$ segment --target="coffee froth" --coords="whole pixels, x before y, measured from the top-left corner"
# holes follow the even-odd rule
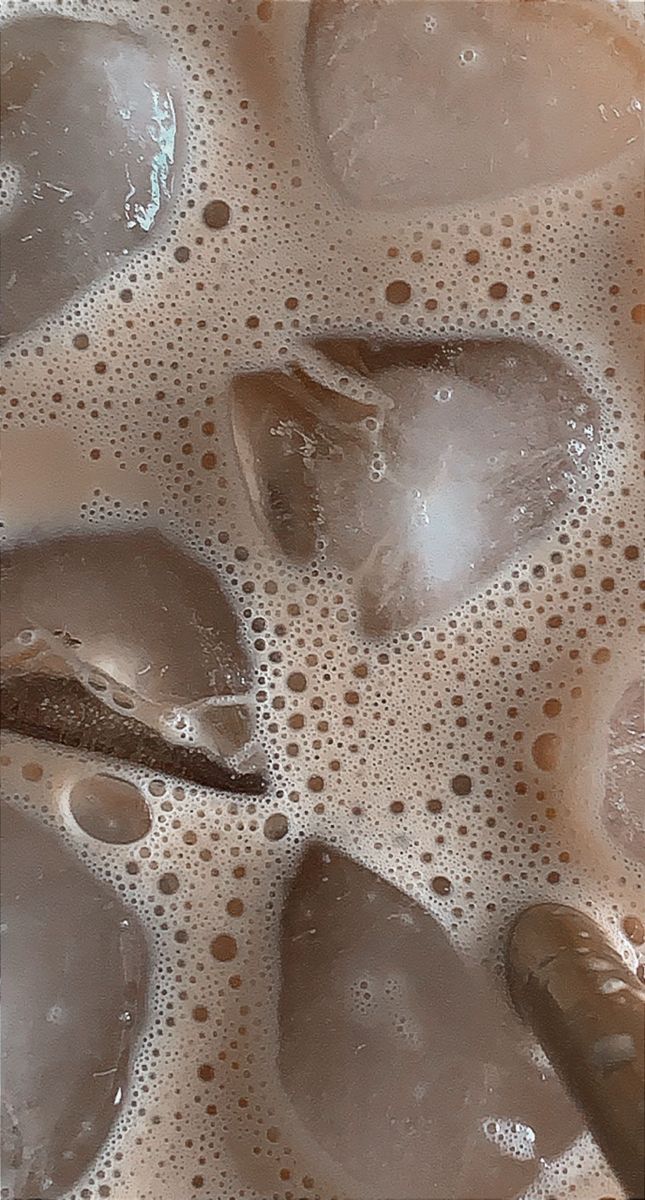
[[[10,251],[5,324],[3,499],[13,626],[2,633],[8,680],[82,683],[104,711],[148,724],[171,748],[200,751],[223,773],[221,789],[131,758],[101,754],[83,727],[76,741],[6,732],[2,775],[8,803],[46,826],[116,898],[148,945],[147,1003],[139,1009],[111,1133],[69,1176],[43,1114],[40,1145],[16,1136],[3,1200],[30,1178],[39,1195],[132,1200],[406,1199],[487,1195],[594,1199],[620,1193],[551,1071],[504,1001],[499,952],[508,923],[526,902],[555,898],[591,913],[634,969],[641,951],[643,832],[638,812],[638,606],[643,300],[640,36],[636,8],[587,3],[360,3],[74,4],[59,5],[3,3],[6,194],[2,228]],[[433,1036],[458,1059],[453,1016],[471,1029],[463,1063],[441,1074]],[[389,940],[362,912],[372,892],[375,912],[405,933]],[[97,205],[87,155],[90,144],[105,167]],[[445,1109],[440,1150],[427,1128],[435,1103]],[[110,83],[107,120],[91,54]],[[255,795],[236,788],[235,773],[262,779]],[[157,113],[136,125],[142,87]],[[481,1031],[470,1018],[468,988],[481,999]],[[6,1053],[22,1010],[18,1004],[5,1022]],[[82,40],[86,67],[77,73],[70,48]],[[430,988],[431,962],[441,963],[443,985]],[[144,574],[168,625],[152,614]],[[171,583],[173,570],[196,582],[184,591]],[[321,1001],[323,963],[334,980]]]

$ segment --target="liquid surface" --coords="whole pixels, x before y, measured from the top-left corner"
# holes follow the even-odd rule
[[[171,3],[3,4],[6,168],[3,177],[4,278],[3,485],[9,624],[3,628],[3,790],[17,822],[37,823],[65,857],[68,886],[103,888],[147,943],[148,968],[118,1105],[59,1176],[61,1145],[45,1091],[37,1134],[55,1194],[74,1200],[427,1200],[441,1181],[446,1200],[614,1198],[622,1194],[555,1083],[548,1063],[518,1025],[501,984],[501,947],[510,922],[527,903],[554,899],[589,912],[633,970],[643,971],[643,905],[636,714],[643,332],[642,45],[637,6],[508,0],[497,3]],[[122,976],[79,941],[77,964],[90,1000]],[[2,1200],[28,1200],[30,1183],[15,1178],[18,1120],[3,1159]],[[136,166],[136,212],[160,200],[149,229],[133,219],[125,170]],[[22,1096],[33,1098],[32,1062],[13,1053],[10,1069]],[[58,966],[66,937],[55,908],[47,952]],[[79,1092],[71,1082],[52,1098],[74,1122]],[[15,861],[24,879],[36,870],[36,834]],[[456,1150],[452,1162],[437,1154],[431,1116]],[[93,1012],[79,1016],[80,1044],[94,1047]],[[34,963],[19,932],[21,962]]]

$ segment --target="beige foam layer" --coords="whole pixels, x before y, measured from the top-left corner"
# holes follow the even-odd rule
[[[496,963],[505,921],[526,901],[554,898],[588,908],[635,966],[635,949],[622,934],[621,919],[641,905],[642,872],[609,843],[600,822],[605,732],[624,675],[633,665],[637,562],[624,553],[637,540],[638,498],[634,491],[642,375],[634,311],[642,284],[636,240],[642,232],[638,173],[620,169],[516,200],[408,215],[352,211],[327,179],[308,120],[300,65],[307,6],[284,3],[266,23],[255,7],[178,16],[144,4],[135,15],[140,28],[151,21],[174,49],[186,88],[187,162],[169,235],[85,297],[82,314],[27,335],[8,352],[5,380],[12,470],[5,491],[9,536],[38,529],[106,527],[131,519],[169,526],[222,572],[247,630],[258,615],[267,620],[266,651],[255,650],[259,729],[275,775],[271,798],[252,805],[197,793],[149,795],[154,827],[137,849],[103,846],[82,837],[66,811],[68,789],[87,768],[72,754],[56,755],[20,741],[7,747],[6,790],[52,813],[97,872],[121,885],[145,922],[156,958],[149,1012],[161,1021],[145,1035],[135,1067],[130,1103],[86,1184],[93,1199],[104,1167],[114,1200],[196,1200],[200,1197],[352,1196],[351,1184],[312,1142],[285,1098],[276,1071],[278,914],[284,881],[294,869],[302,839],[325,839],[395,882],[437,917],[456,946],[476,962]],[[235,372],[279,363],[328,329],[389,337],[515,336],[556,349],[579,372],[603,411],[596,489],[518,563],[506,564],[483,593],[415,638],[369,643],[356,625],[353,586],[325,565],[306,573],[276,561],[254,523],[228,431],[227,386]],[[619,1193],[585,1142],[568,1163],[581,1197]],[[210,938],[232,926],[225,906],[232,896],[243,899],[234,968],[207,955]],[[231,205],[232,220],[221,232],[203,226],[201,203],[220,197]],[[557,766],[542,771],[530,749],[544,733],[561,738]],[[157,915],[159,873],[176,870],[182,886]],[[276,844],[264,836],[265,809],[288,817],[289,833]],[[563,1190],[563,1163],[528,1193],[539,1200]],[[284,682],[294,668],[309,674],[310,690],[297,695]],[[411,288],[405,305],[387,303],[387,288],[398,280]],[[449,782],[458,773],[473,780],[468,797],[456,797]],[[37,785],[24,778],[23,765],[37,760],[45,774]],[[431,888],[437,874],[453,881],[448,901]],[[41,425],[43,412],[55,412],[55,447]],[[199,1003],[210,1009],[205,1030],[190,1015]],[[315,668],[305,662],[316,637],[322,642]],[[556,696],[563,707],[548,719],[542,706]],[[215,1079],[199,1079],[199,1067],[214,1062]],[[88,6],[82,16],[105,19],[106,9]],[[72,347],[75,333],[87,333],[87,350]],[[509,831],[507,854],[499,854],[501,826]],[[174,259],[176,245],[190,247],[188,262]],[[348,707],[341,697],[358,689],[361,701]],[[108,12],[132,22],[131,5]],[[427,799],[441,800],[442,812],[428,812]],[[301,730],[288,725],[295,714],[306,716]],[[481,257],[474,268],[464,257],[475,248]],[[178,928],[190,932],[187,944],[174,941]],[[246,562],[234,554],[236,544],[249,548]],[[251,49],[260,65],[249,73]],[[117,300],[127,286],[134,300]]]

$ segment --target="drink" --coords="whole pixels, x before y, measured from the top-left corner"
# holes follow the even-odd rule
[[[635,628],[643,295],[637,13],[593,4],[420,4],[363,6],[263,3],[118,10],[119,31],[65,24],[107,20],[104,9],[38,19],[8,35],[7,240],[21,194],[28,197],[7,280],[6,411],[6,738],[3,774],[9,802],[49,827],[119,899],[109,944],[118,958],[120,920],[149,948],[147,988],[124,971],[119,997],[128,1030],[115,1061],[94,1038],[102,963],[80,957],[65,981],[50,964],[42,990],[57,1021],[79,977],[89,984],[85,1030],[98,1078],[117,1065],[111,1133],[87,1109],[87,1078],[61,1079],[74,1132],[90,1120],[72,1165],[56,1132],[51,1097],[30,1078],[19,1103],[10,1096],[8,1196],[174,1197],[496,1197],[618,1194],[578,1116],[504,998],[500,953],[508,923],[526,903],[553,898],[589,912],[636,968],[644,840],[636,800],[638,680]],[[38,161],[24,151],[47,140],[63,148],[38,178]],[[141,111],[141,80],[154,104],[141,129],[123,114]],[[23,1114],[38,1095],[38,1145]],[[68,1014],[65,1049],[77,1042],[77,1019]],[[4,1029],[27,1020],[19,997]],[[19,925],[11,956],[30,954]],[[115,153],[96,153],[107,123]],[[438,78],[429,120],[424,82]],[[78,59],[85,63],[80,96],[72,92]],[[74,154],[66,141],[71,119],[79,120]]]

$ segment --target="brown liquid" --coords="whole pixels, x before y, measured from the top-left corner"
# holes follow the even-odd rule
[[[40,822],[65,856],[63,879],[84,917],[71,952],[86,1006],[66,1028],[35,1018],[44,1064],[68,1061],[70,1044],[85,1047],[97,1066],[41,1089],[4,1034],[10,1120],[4,1123],[2,1200],[66,1196],[79,1200],[314,1200],[473,1200],[621,1195],[539,1050],[511,1012],[500,981],[500,948],[510,921],[527,902],[553,898],[590,912],[634,970],[643,951],[636,630],[643,329],[640,38],[636,14],[594,3],[341,2],[157,5],[145,0],[41,16],[28,4],[5,39],[3,254],[6,574],[3,670],[14,720],[4,739],[3,786],[16,822]],[[23,1029],[33,994],[51,1007],[77,990],[59,971],[69,934],[47,897],[37,945],[10,914],[6,975],[46,968],[11,1017]],[[119,1002],[121,974],[112,952],[124,912],[137,946],[137,1008],[106,1115],[101,1037],[112,1052],[122,1029],[96,1017],[107,983]],[[28,881],[37,869],[38,836],[23,840],[12,869]],[[71,1134],[81,1105],[90,1125],[67,1157]],[[90,892],[115,904],[94,921]]]

